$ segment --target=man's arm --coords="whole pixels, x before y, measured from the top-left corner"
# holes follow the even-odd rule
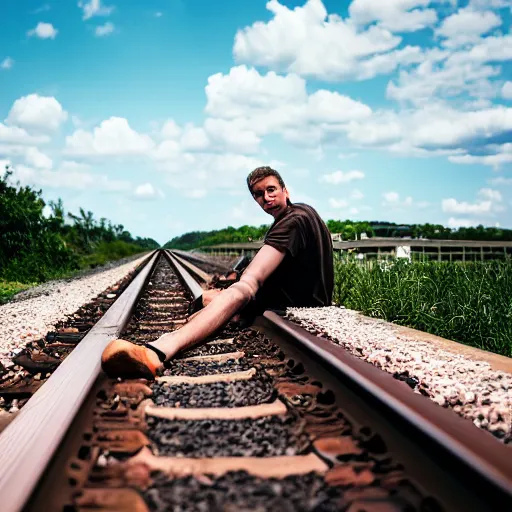
[[[164,335],[151,344],[166,354],[168,359],[174,356],[178,351],[203,340],[223,325],[252,299],[265,281],[279,265],[285,257],[285,253],[265,244],[258,252],[244,272],[239,281],[231,285],[216,297],[188,323],[178,330]]]

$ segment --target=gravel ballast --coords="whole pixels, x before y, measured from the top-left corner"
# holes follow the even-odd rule
[[[457,344],[453,343],[454,351],[442,349],[435,343],[419,340],[400,332],[400,327],[385,321],[366,317],[355,311],[336,306],[321,308],[288,308],[287,313],[288,318],[313,333],[324,336],[339,344],[356,356],[392,374],[396,377],[407,382],[415,392],[421,393],[442,406],[451,408],[461,416],[470,420],[478,427],[489,431],[504,442],[509,444],[512,440],[512,374],[492,369],[489,362],[457,353]]]
[[[108,269],[68,281],[49,282],[37,287],[37,292],[23,300],[18,299],[0,306],[0,363],[9,365],[14,350],[21,349],[29,342],[45,336],[47,332],[55,329],[56,323],[62,320],[109,287],[114,285],[137,267],[149,255],[146,255],[112,268],[110,263]]]

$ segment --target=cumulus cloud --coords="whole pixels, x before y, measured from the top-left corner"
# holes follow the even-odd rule
[[[433,98],[462,98],[467,96],[479,100],[486,99],[490,100],[499,94],[501,83],[496,79],[501,75],[502,71],[498,64],[511,58],[512,52],[512,36],[507,34],[480,38],[476,35],[474,44],[455,49],[432,49],[425,52],[425,57],[421,64],[411,69],[404,69],[400,71],[398,78],[389,82],[387,87],[386,94],[388,98],[417,105],[431,104]]]
[[[470,214],[476,215],[487,214],[491,212],[492,208],[492,202],[488,200],[484,201],[479,201],[475,203],[471,203],[463,201],[460,202],[453,198],[449,198],[447,199],[443,199],[442,204],[442,210],[449,213]]]
[[[126,118],[112,117],[107,120],[105,120],[91,132],[80,129],[75,131],[72,135],[66,137],[66,146],[65,153],[87,157],[88,156],[119,156],[148,155],[155,145],[154,141],[147,135],[139,133],[131,128]]]
[[[6,121],[10,125],[17,126],[25,128],[29,130],[48,131],[56,131],[62,123],[67,120],[68,114],[54,97],[39,96],[38,94],[32,94],[22,97],[16,100],[11,108]]]
[[[364,198],[364,194],[359,190],[358,189],[354,189],[351,193],[350,197],[355,200],[359,200],[363,198]]]
[[[207,133],[203,127],[197,127],[192,124],[188,124],[190,125],[186,125],[182,136],[180,141],[181,145],[181,150],[185,151],[194,152],[199,152],[204,151],[208,149],[210,145],[210,140]]]
[[[501,90],[501,94],[503,98],[508,99],[512,99],[512,82],[510,81],[506,81],[508,82],[505,82]]]
[[[48,136],[44,135],[36,135],[38,136],[30,135],[25,129],[15,126],[7,126],[4,124],[0,123],[0,143],[9,144],[29,145],[38,144],[42,144],[46,143],[50,140]]]
[[[384,200],[382,204],[384,207],[399,208],[407,208],[413,206],[414,202],[411,196],[404,197],[406,198],[402,200],[399,193],[395,191],[389,191],[382,194]],[[421,207],[426,207],[423,203]]]
[[[39,22],[35,28],[31,30],[27,33],[30,37],[35,36],[41,39],[53,39],[57,36],[58,30],[54,28],[52,24],[50,23]]]
[[[237,62],[267,67],[277,71],[285,71],[327,80],[338,80],[351,78],[360,79],[371,78],[381,73],[390,73],[401,63],[422,62],[422,51],[416,47],[408,47],[395,51],[402,39],[381,26],[359,27],[349,19],[343,19],[337,15],[328,15],[322,0],[308,0],[304,6],[290,9],[275,0],[270,0],[265,6],[274,16],[268,23],[257,22],[238,31],[235,37],[233,52]],[[388,0],[379,4],[389,4]]]
[[[307,94],[305,80],[294,74],[280,76],[272,72],[261,74],[256,69],[243,66],[236,66],[226,76],[220,73],[210,76],[205,90],[207,97],[206,111],[211,117],[230,120],[232,124],[221,123],[226,132],[235,131],[236,139],[243,139],[243,145],[250,150],[255,149],[259,142],[258,137],[272,133],[279,133],[285,140],[302,145],[316,146],[321,138],[325,127],[330,125],[338,127],[352,120],[363,119],[370,116],[372,112],[368,106],[347,96],[327,90],[319,90],[310,95]],[[204,126],[208,127],[209,121]]]
[[[95,35],[99,37],[102,37],[107,36],[113,33],[115,29],[115,28],[114,24],[110,22],[106,22],[105,24],[97,26],[95,30]]]
[[[471,227],[475,223],[469,219],[465,218],[460,218],[450,217],[447,223],[448,227],[455,229],[462,227]]]
[[[484,148],[486,154],[481,154],[475,155],[468,153],[461,155],[448,156],[448,158],[451,162],[459,164],[481,164],[498,168],[505,164],[512,162],[512,143],[506,143],[501,145],[490,145]]]
[[[101,5],[101,0],[90,0],[89,2],[83,1],[78,1],[78,7],[83,10],[83,20],[86,20],[96,16],[109,16],[115,8],[112,6],[107,6]]]
[[[130,186],[129,182],[117,180],[111,180],[108,176],[89,173],[65,170],[60,169],[54,170],[42,169],[38,170],[24,165],[17,165],[14,171],[14,176],[23,185],[27,185],[38,186],[46,188],[57,188],[81,190],[90,189],[105,191],[123,191],[128,190]]]
[[[505,136],[512,128],[512,109],[498,105],[473,111],[462,111],[455,109],[446,103],[435,103],[416,110],[404,110],[399,113],[388,111],[377,112],[367,119],[351,122],[341,129],[346,133],[349,140],[362,147],[367,146],[385,148],[393,152],[424,156],[431,154],[444,154],[451,155],[464,154],[481,147],[491,147],[497,137]]]
[[[395,32],[413,32],[433,25],[438,21],[437,13],[434,9],[426,8],[433,0],[353,0],[349,7],[349,11],[352,19],[359,25],[366,25],[373,22],[378,22],[379,26]]]
[[[331,184],[349,183],[355,180],[359,180],[364,179],[365,175],[362,171],[357,170],[343,171],[339,170],[329,174],[325,174],[320,177],[319,181]]]
[[[163,125],[160,133],[162,138],[167,139],[176,139],[182,134],[182,128],[172,119],[168,119]]]
[[[498,202],[502,201],[502,195],[498,190],[494,190],[489,188],[483,188],[479,190],[478,194],[485,199],[486,199],[493,201]]]
[[[0,64],[0,69],[8,70],[12,68],[14,64],[14,60],[10,57],[6,57]]]
[[[134,196],[139,199],[143,199],[147,200],[162,197],[164,197],[164,195],[161,191],[156,189],[151,183],[147,182],[137,186],[134,191]]]
[[[34,147],[28,147],[25,153],[25,160],[28,166],[34,167],[38,169],[50,169],[53,167],[53,163],[51,159],[45,154],[41,152],[38,148]]]
[[[482,35],[486,34],[503,23],[501,18],[492,11],[480,11],[469,8],[460,8],[457,12],[445,18],[440,26],[434,33],[439,37],[444,38],[442,44],[447,47],[458,47],[470,43],[474,43],[479,41]]]

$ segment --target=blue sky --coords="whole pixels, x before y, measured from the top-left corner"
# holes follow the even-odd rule
[[[406,0],[300,1],[104,0],[60,1],[1,0],[0,18],[5,21],[0,37],[0,164],[11,164],[19,181],[42,189],[45,200],[61,197],[67,210],[75,213],[80,206],[125,227],[135,235],[152,237],[162,243],[186,231],[272,222],[249,196],[245,183],[246,174],[258,165],[271,165],[282,173],[294,201],[311,203],[325,219],[384,220],[407,223],[434,222],[453,227],[479,224],[512,227],[512,37],[510,33],[512,0]]]

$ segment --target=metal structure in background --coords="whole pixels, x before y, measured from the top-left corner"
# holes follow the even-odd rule
[[[370,238],[372,239],[340,242],[333,242],[334,251],[339,256],[363,261],[377,259],[404,258],[414,261],[474,261],[503,260],[512,258],[512,242],[456,240],[438,240],[395,238]],[[202,247],[201,251],[207,254],[217,255],[221,254],[233,256],[244,255],[253,257],[262,246],[262,242],[250,242],[246,243],[224,244]]]

